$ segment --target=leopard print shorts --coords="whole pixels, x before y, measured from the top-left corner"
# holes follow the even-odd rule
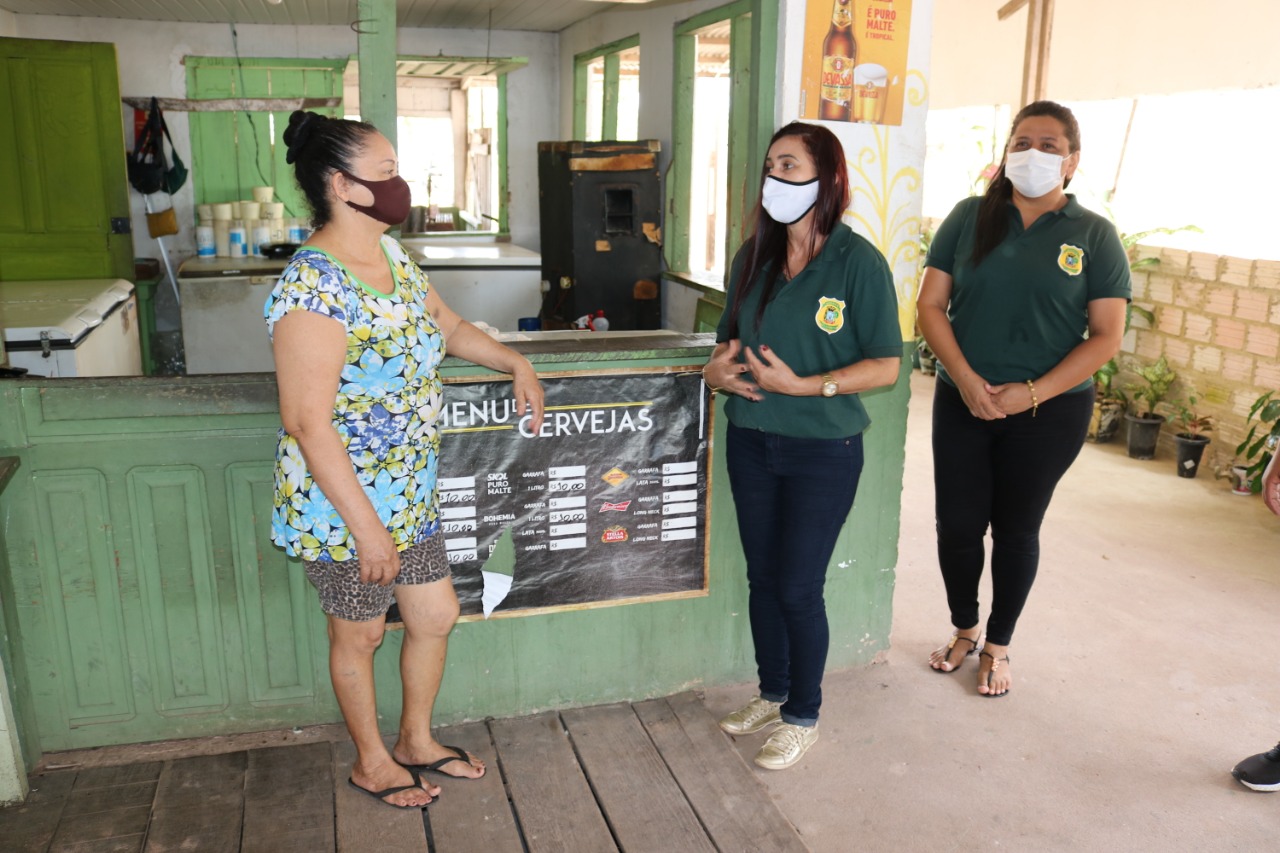
[[[336,618],[356,622],[367,622],[384,615],[393,600],[396,585],[411,585],[431,583],[450,577],[450,569],[443,535],[437,534],[400,552],[400,572],[392,583],[386,586],[359,582],[359,558],[341,562],[303,561],[307,578],[318,591],[323,611]]]

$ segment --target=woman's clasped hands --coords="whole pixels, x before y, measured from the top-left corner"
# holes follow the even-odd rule
[[[1033,405],[1030,389],[1025,383],[1008,383],[994,386],[987,383],[980,377],[975,375],[966,381],[957,380],[956,384],[965,403],[973,416],[983,420],[997,420],[1029,410]]]

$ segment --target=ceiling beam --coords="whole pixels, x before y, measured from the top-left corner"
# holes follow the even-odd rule
[[[1027,24],[1022,82],[1020,94],[1020,107],[1047,97],[1052,25],[1054,9],[1054,0],[1010,0],[997,11],[998,20],[1005,20],[1023,8],[1027,8]]]

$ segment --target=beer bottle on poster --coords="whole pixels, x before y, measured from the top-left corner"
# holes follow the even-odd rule
[[[820,89],[819,119],[833,121],[849,121],[851,117],[851,105],[853,93],[853,68],[856,62],[857,46],[852,34],[852,0],[834,0],[831,26],[824,40]]]

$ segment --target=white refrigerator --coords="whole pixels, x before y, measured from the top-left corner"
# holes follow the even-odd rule
[[[135,287],[131,282],[117,279],[90,279],[86,280],[15,281],[0,282],[0,324],[10,368],[26,368],[31,376],[64,377],[134,376],[143,374]]]

